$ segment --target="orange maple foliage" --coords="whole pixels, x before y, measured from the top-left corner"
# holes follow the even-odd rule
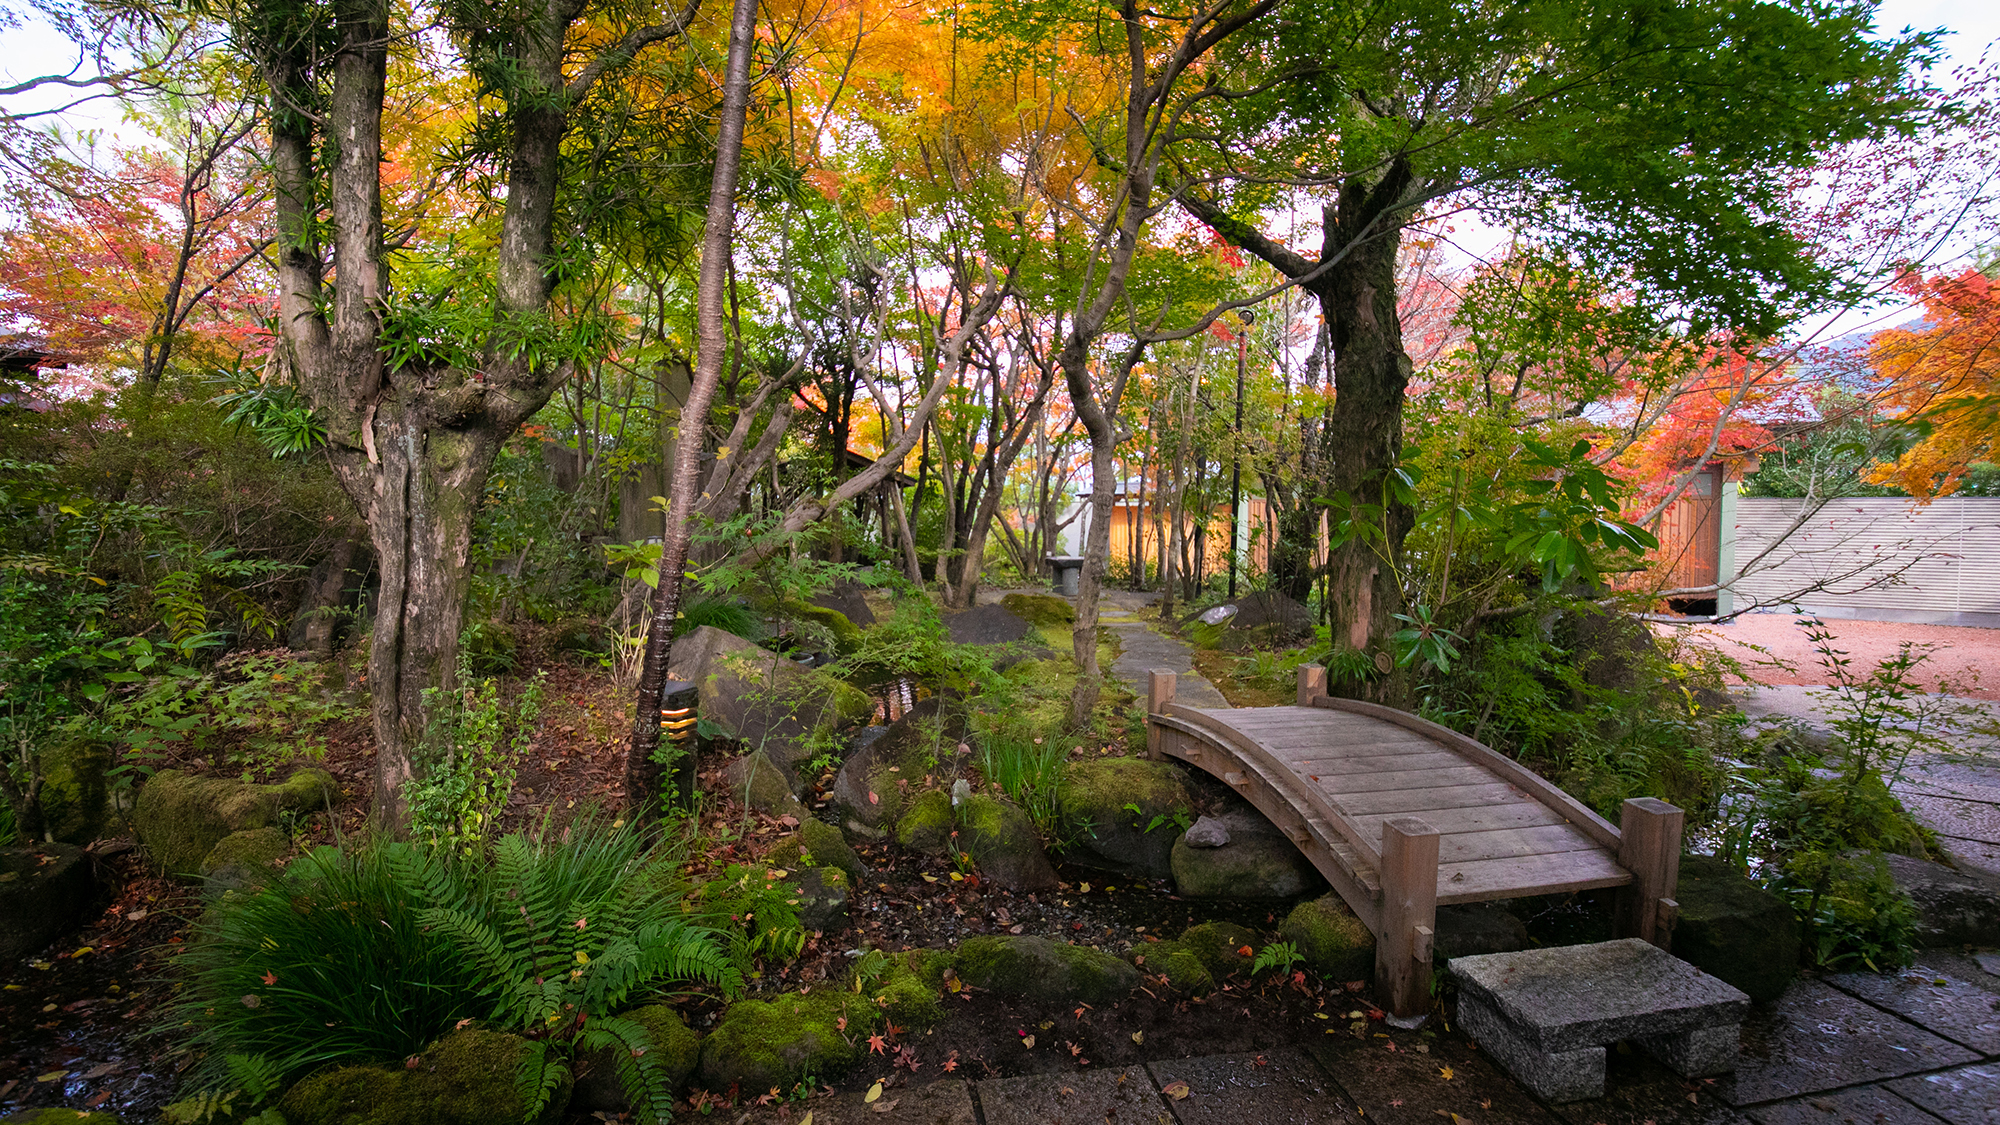
[[[1969,269],[1955,276],[1911,277],[1903,288],[1922,301],[1927,315],[1919,327],[1884,330],[1873,339],[1870,356],[1878,375],[1886,382],[1881,401],[1898,418],[1927,425],[1925,437],[1898,458],[1873,468],[1868,477],[1873,483],[1890,484],[1924,500],[1952,494],[1972,463],[1993,460],[2000,441],[2000,285],[1980,271]]]

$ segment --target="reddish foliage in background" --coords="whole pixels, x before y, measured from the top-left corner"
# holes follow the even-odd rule
[[[1915,497],[1933,498],[1954,492],[1970,463],[1993,460],[2000,440],[2000,286],[1980,271],[1969,269],[1952,276],[1907,276],[1903,288],[1923,303],[1926,319],[1916,327],[1884,330],[1873,339],[1870,355],[1878,375],[1886,382],[1880,401],[1901,419],[1927,423],[1928,433],[1902,456],[1873,470],[1869,479],[1903,488]]]

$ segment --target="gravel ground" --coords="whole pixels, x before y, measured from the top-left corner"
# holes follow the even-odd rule
[[[2000,700],[2000,630],[1893,622],[1829,619],[1825,623],[1836,636],[1836,646],[1847,651],[1857,672],[1863,674],[1880,660],[1894,655],[1904,642],[1933,647],[1930,658],[1917,669],[1916,680],[1929,691],[1940,691],[1947,685],[1954,694],[1976,699]],[[1665,638],[1678,634],[1696,643],[1707,644],[1742,662],[1754,683],[1826,686],[1831,681],[1794,616],[1788,614],[1747,614],[1725,624],[1655,622],[1655,630]]]

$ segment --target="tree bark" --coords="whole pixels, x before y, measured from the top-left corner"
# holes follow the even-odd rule
[[[673,628],[682,600],[683,577],[692,533],[702,445],[707,418],[726,360],[725,291],[750,86],[749,68],[757,11],[757,0],[734,0],[714,169],[704,232],[696,300],[697,354],[690,394],[681,415],[653,616],[638,691],[626,762],[626,802],[630,816],[648,820],[658,813],[661,767],[654,759],[659,744],[661,703],[671,657]]]

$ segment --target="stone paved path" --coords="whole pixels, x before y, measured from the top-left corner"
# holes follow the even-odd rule
[[[2000,978],[1965,956],[1934,950],[1909,971],[1891,976],[1852,974],[1801,980],[1775,1003],[1756,1009],[1744,1026],[1740,1069],[1724,1079],[1685,1081],[1637,1051],[1612,1053],[1607,1097],[1553,1107],[1534,1099],[1456,1028],[1352,1035],[1344,1026],[1303,1042],[1255,1053],[1158,1060],[1124,1068],[1083,1069],[982,1080],[909,1080],[868,1105],[860,1092],[736,1115],[742,1125],[797,1121],[810,1110],[814,1125],[858,1125],[865,1122],[921,1125],[1308,1125],[1325,1122],[1441,1125],[2000,1125]]]
[[[1147,692],[1147,673],[1156,668],[1177,672],[1177,700],[1185,705],[1206,708],[1223,708],[1231,706],[1211,682],[1193,672],[1192,648],[1180,640],[1160,634],[1142,614],[1159,601],[1160,593],[1105,590],[1100,593],[1099,622],[1115,634],[1120,644],[1121,655],[1108,672],[1143,700]],[[1050,593],[1045,587],[1020,590],[997,588],[980,590],[977,601],[997,604],[1007,593]]]

